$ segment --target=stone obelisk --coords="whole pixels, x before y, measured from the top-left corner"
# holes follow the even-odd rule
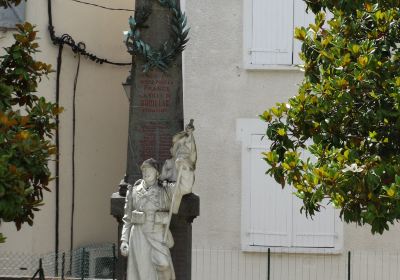
[[[173,135],[183,130],[184,121],[183,114],[182,56],[180,53],[165,71],[154,68],[147,72],[143,71],[143,66],[147,63],[143,57],[134,55],[131,76],[132,85],[130,95],[129,130],[127,165],[125,181],[131,184],[142,177],[140,167],[143,161],[149,158],[154,158],[161,163],[170,157],[170,149]],[[199,215],[199,198],[192,193],[183,198],[180,209],[178,214],[173,216],[170,228],[176,244],[171,250],[177,280],[191,280],[191,224],[194,218]],[[151,7],[151,13],[140,31],[141,39],[157,50],[169,39],[171,32],[171,11],[159,4],[159,0],[136,0],[135,9],[137,11]],[[119,192],[112,195],[111,202],[111,214],[118,220],[119,226],[118,236],[120,234],[124,203],[124,197],[127,187],[121,184]],[[125,259],[119,255],[117,279],[125,279]]]
[[[175,61],[164,72],[155,68],[146,73],[142,71],[145,62],[140,55],[133,58],[134,64],[131,71],[132,77],[129,129],[128,158],[126,175],[129,183],[133,183],[137,179],[141,178],[140,164],[145,160],[149,158],[154,158],[161,162],[170,157],[170,149],[172,136],[178,132],[183,130],[183,93],[182,70],[182,56],[179,54]],[[151,14],[144,24],[146,26],[140,29],[142,40],[154,48],[152,49],[158,50],[161,45],[169,39],[171,33],[170,28],[171,12],[166,8],[161,6],[157,0],[136,0],[136,10],[140,9],[151,4]]]

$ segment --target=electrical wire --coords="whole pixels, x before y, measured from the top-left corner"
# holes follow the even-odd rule
[[[73,250],[74,242],[74,229],[75,207],[75,187],[76,183],[75,168],[75,163],[76,141],[76,92],[79,74],[80,68],[81,58],[79,53],[78,55],[78,61],[74,80],[73,93],[72,109],[73,119],[73,123],[72,128],[73,132],[72,143],[72,190],[71,217],[70,240],[70,252],[74,251]],[[70,254],[70,271],[72,271],[72,254]]]
[[[60,36],[56,36],[55,31],[55,27],[53,26],[52,9],[52,4],[51,0],[48,0],[48,10],[49,26],[48,28],[52,42],[56,45],[60,45],[61,44],[69,46],[74,53],[79,54],[86,57],[95,62],[101,64],[108,64],[118,66],[127,66],[132,65],[132,63],[128,63],[114,62],[104,58],[101,58],[90,52],[86,51],[86,44],[83,42],[78,42],[77,44],[70,34],[64,34]]]
[[[82,4],[93,6],[104,9],[108,10],[117,11],[122,11],[132,12],[136,11],[132,9],[116,8],[112,8],[96,4],[83,1],[77,0],[72,0],[70,1],[76,2]]]
[[[56,155],[55,186],[56,190],[55,191],[56,208],[55,225],[55,252],[56,250],[55,257],[55,268],[56,276],[58,276],[58,264],[59,242],[59,197],[60,189],[59,191],[60,182],[59,178],[60,172],[59,173],[60,167],[59,162],[60,158],[59,153],[60,142],[59,117],[57,114],[56,119],[56,124],[57,128],[55,137],[56,139],[56,143],[57,151]],[[58,52],[57,63],[56,89],[56,104],[59,105],[60,95],[60,80],[62,60],[63,45],[60,43]]]

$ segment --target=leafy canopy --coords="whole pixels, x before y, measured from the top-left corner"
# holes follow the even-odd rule
[[[50,172],[48,166],[49,159],[57,152],[50,140],[56,127],[56,116],[62,111],[57,105],[48,101],[43,97],[37,97],[36,91],[41,78],[51,72],[51,65],[35,60],[34,56],[38,51],[39,46],[36,40],[37,30],[28,22],[17,26],[17,32],[14,36],[15,42],[11,47],[5,48],[6,54],[0,57],[0,222],[15,222],[18,230],[24,222],[33,225],[34,211],[38,211],[43,199],[43,190],[49,190],[47,186],[50,180]],[[4,242],[4,236],[0,234],[0,242]]]
[[[361,225],[370,224],[372,233],[382,233],[389,229],[389,225],[400,219],[400,10],[400,1],[382,1],[306,0],[309,9],[316,13],[315,22],[307,27],[300,27],[295,30],[295,37],[303,42],[301,56],[304,62],[305,77],[299,88],[297,95],[264,112],[261,118],[268,123],[267,136],[272,142],[269,152],[264,154],[264,159],[271,167],[267,172],[283,186],[287,183],[293,185],[297,196],[303,200],[302,211],[311,216],[321,209],[321,201],[326,198],[336,207],[341,209],[340,215],[346,223],[353,222]],[[317,158],[314,161],[300,157],[304,148]],[[330,11],[333,15],[332,19],[326,20],[325,11]]]

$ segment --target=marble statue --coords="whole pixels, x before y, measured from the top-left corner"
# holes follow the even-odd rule
[[[173,247],[174,243],[173,237],[169,229],[172,214],[178,212],[182,196],[191,192],[194,181],[194,174],[197,156],[196,147],[193,135],[194,128],[192,120],[186,127],[184,131],[179,133],[173,137],[171,152],[172,159],[166,160],[160,174],[157,161],[150,159],[144,161],[141,168],[143,178],[128,187],[125,203],[125,209],[121,239],[121,254],[128,257],[127,274],[127,280],[175,280],[175,275],[169,248]]]

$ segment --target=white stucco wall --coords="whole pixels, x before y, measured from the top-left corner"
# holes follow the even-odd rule
[[[74,246],[78,247],[82,245],[105,242],[115,242],[117,238],[116,220],[110,215],[110,195],[117,190],[117,186],[125,171],[128,118],[128,102],[121,84],[128,76],[129,66],[121,67],[96,64],[82,57],[76,100],[76,185]],[[130,58],[122,41],[122,31],[128,28],[127,20],[131,13],[118,11],[109,11],[64,0],[53,0],[53,22],[58,36],[68,32],[76,41],[85,41],[88,51],[113,61],[122,62],[130,62]],[[70,245],[71,198],[72,122],[72,106],[73,84],[77,63],[77,59],[68,47],[64,47],[61,79],[60,102],[65,109],[60,120],[60,250],[68,250]],[[45,205],[36,215],[33,228],[24,225],[22,231],[16,232],[14,224],[1,224],[0,229],[8,238],[6,243],[0,246],[0,251],[22,251],[36,254],[54,251],[55,243],[55,197],[54,184],[51,184],[52,193],[45,193]],[[26,20],[36,25],[39,31],[41,53],[36,57],[50,64],[56,69],[58,48],[51,43],[47,29],[47,0],[27,1]],[[39,93],[55,101],[55,84],[56,74],[52,73],[40,83]],[[99,5],[132,9],[134,5],[131,0],[122,0],[114,3],[106,0],[96,1]],[[12,31],[0,32],[0,46],[5,47],[12,43]]]

